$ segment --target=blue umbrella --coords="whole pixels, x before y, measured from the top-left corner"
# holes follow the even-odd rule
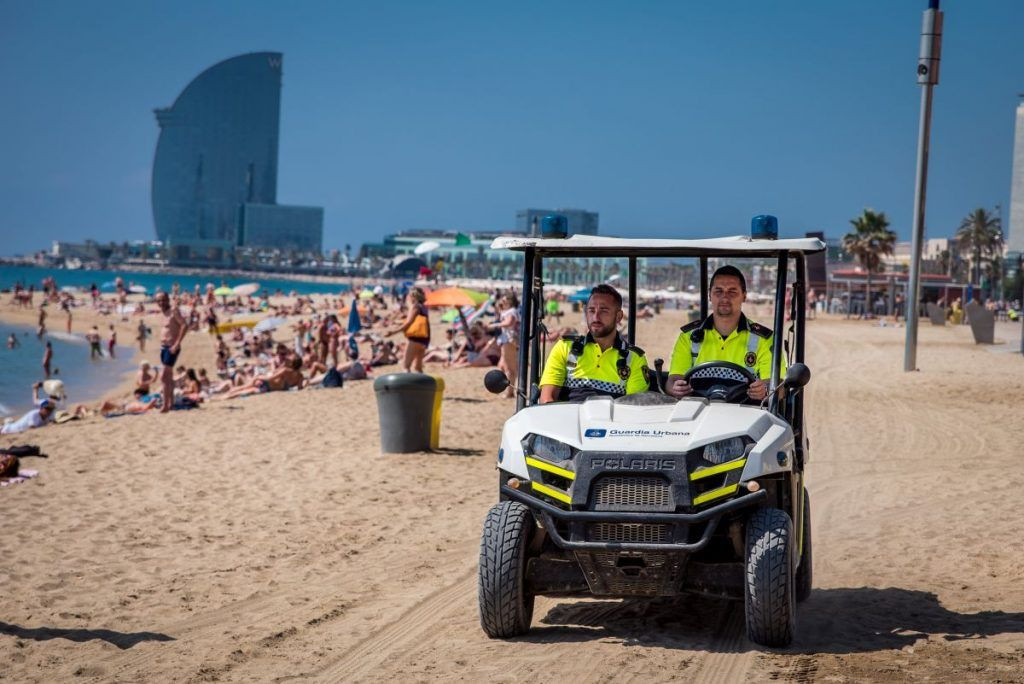
[[[358,299],[354,297],[351,307],[349,315],[347,330],[348,334],[352,334],[360,331],[362,327],[358,309]]]
[[[590,293],[590,288],[583,288],[568,297],[568,301],[573,302],[585,302],[589,299]]]

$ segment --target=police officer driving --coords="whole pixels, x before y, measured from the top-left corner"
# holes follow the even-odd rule
[[[623,318],[622,297],[612,286],[601,284],[592,288],[585,310],[588,333],[584,336],[564,336],[552,349],[545,364],[540,383],[540,404],[561,400],[576,400],[596,395],[617,397],[646,391],[649,385],[646,359],[642,350],[629,344],[618,333],[617,329]]]
[[[708,292],[713,313],[702,321],[698,320],[682,327],[672,352],[666,391],[676,397],[684,397],[691,394],[693,390],[683,377],[687,370],[698,364],[714,361],[731,362],[744,367],[758,379],[749,385],[747,392],[748,398],[759,401],[765,398],[768,388],[766,381],[771,376],[772,330],[748,320],[742,312],[742,304],[746,299],[746,283],[742,272],[734,266],[726,265],[716,270],[711,279]]]

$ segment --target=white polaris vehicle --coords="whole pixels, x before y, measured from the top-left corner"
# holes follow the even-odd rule
[[[803,388],[811,375],[804,361],[805,258],[826,248],[818,239],[755,239],[743,237],[706,240],[644,240],[577,236],[566,238],[498,238],[492,246],[525,252],[519,386],[531,390],[519,394],[516,413],[505,423],[498,452],[499,502],[489,511],[484,524],[479,566],[479,607],[482,629],[492,638],[510,638],[529,631],[535,596],[653,597],[692,592],[744,601],[747,636],[758,644],[774,647],[789,645],[795,633],[796,603],[810,596],[812,571],[809,502],[803,481],[808,448],[803,419]],[[578,401],[536,405],[538,375],[544,360],[540,340],[544,259],[625,256],[630,259],[627,339],[632,345],[635,333],[637,257],[698,257],[701,269],[702,318],[708,315],[708,258],[769,258],[777,263],[772,373],[767,399],[759,404],[742,403],[753,376],[742,366],[720,362],[697,365],[686,374],[695,394],[679,401],[663,392],[665,374],[656,360],[648,392],[617,398],[595,396]],[[500,371],[491,371],[484,381],[490,391],[503,391],[510,382]],[[787,289],[791,295],[791,325],[784,331]],[[795,283],[787,287],[787,270],[795,265]],[[655,342],[668,349],[675,339]],[[779,378],[782,358],[789,370]]]

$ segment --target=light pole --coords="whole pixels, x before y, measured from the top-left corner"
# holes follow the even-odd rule
[[[906,305],[907,311],[907,322],[904,367],[905,371],[916,371],[916,355],[920,293],[920,266],[924,235],[926,194],[933,86],[938,85],[943,15],[939,8],[939,0],[928,0],[928,7],[923,14],[919,59],[917,69],[917,83],[923,86],[921,100],[912,240],[910,270]]]

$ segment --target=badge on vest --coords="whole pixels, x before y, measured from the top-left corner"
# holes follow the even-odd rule
[[[617,370],[620,377],[623,381],[628,380],[630,373],[630,368],[627,366],[623,366]]]
[[[751,351],[746,354],[745,359],[745,365],[749,367],[753,367],[756,362],[756,356],[755,352]]]

